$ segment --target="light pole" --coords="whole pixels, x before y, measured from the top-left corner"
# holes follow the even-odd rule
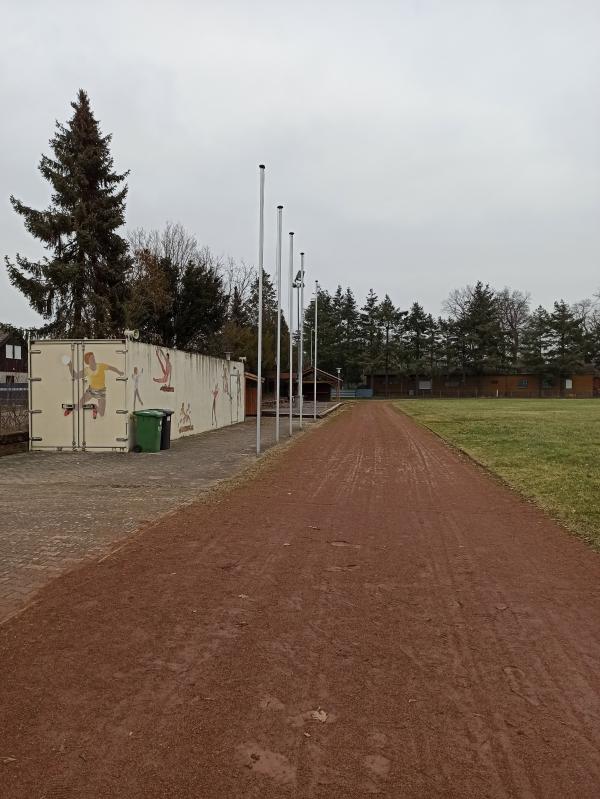
[[[289,436],[291,437],[293,433],[293,340],[293,239],[294,233],[290,231],[289,236]]]
[[[299,333],[299,396],[300,428],[303,424],[303,359],[304,353],[303,349],[304,341],[304,279],[305,275],[304,262],[305,253],[301,251],[300,288],[300,312],[298,321]]]
[[[318,300],[319,284],[317,280],[315,282],[315,324],[314,333],[315,337],[314,344],[314,378],[313,401],[313,418],[315,422],[317,418],[317,355],[318,333]]]
[[[258,322],[257,365],[257,413],[256,436],[256,454],[260,456],[261,446],[261,414],[262,392],[262,317],[263,273],[264,231],[264,200],[265,166],[261,164],[259,167],[260,183],[259,196],[259,237],[258,260]]]
[[[278,443],[280,436],[280,392],[281,370],[281,286],[282,246],[282,215],[283,205],[277,206],[277,239],[276,262],[277,296],[277,332],[276,355],[276,406],[275,439]]]
[[[298,401],[300,417],[300,427],[302,427],[303,411],[303,379],[302,375],[303,365],[303,336],[302,332],[303,328],[304,301],[303,299],[304,277],[304,253],[301,253],[301,268],[298,272],[292,286],[298,290],[297,299],[297,334],[296,338],[297,350],[297,365],[298,373],[297,377],[298,383]]]
[[[338,380],[337,387],[337,399],[339,402],[340,398],[340,388],[341,380],[340,375],[341,371],[341,367],[336,367]]]

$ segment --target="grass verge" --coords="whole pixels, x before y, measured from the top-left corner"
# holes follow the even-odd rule
[[[573,531],[600,550],[600,400],[480,400],[412,400],[395,402],[396,407],[465,452],[505,480],[508,484],[531,499]]]

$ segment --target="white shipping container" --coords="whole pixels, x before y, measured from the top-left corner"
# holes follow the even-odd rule
[[[243,421],[245,404],[244,363],[175,350],[123,339],[119,340],[32,340],[30,347],[30,443],[32,449],[113,450],[125,451],[133,447],[135,434],[131,416],[135,410],[154,408],[171,410],[171,440]]]

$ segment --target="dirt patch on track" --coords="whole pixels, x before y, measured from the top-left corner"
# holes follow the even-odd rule
[[[99,564],[86,566],[57,580],[41,593],[37,605],[0,628],[0,656],[5,677],[0,684],[0,797],[233,799],[298,797],[493,798],[597,799],[600,780],[600,559],[548,519],[384,403],[354,405],[262,468],[254,479],[181,510]]]

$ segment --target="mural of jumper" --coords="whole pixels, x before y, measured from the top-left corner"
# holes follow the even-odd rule
[[[68,366],[72,379],[77,380],[83,377],[87,380],[87,387],[79,401],[73,408],[66,408],[63,416],[68,416],[76,408],[81,408],[89,403],[93,404],[92,413],[94,421],[99,416],[104,418],[106,407],[106,372],[113,372],[120,376],[124,374],[121,370],[106,363],[98,363],[93,352],[88,350],[83,357],[84,365],[83,370],[74,371],[72,361],[68,356],[64,356],[63,361]]]

